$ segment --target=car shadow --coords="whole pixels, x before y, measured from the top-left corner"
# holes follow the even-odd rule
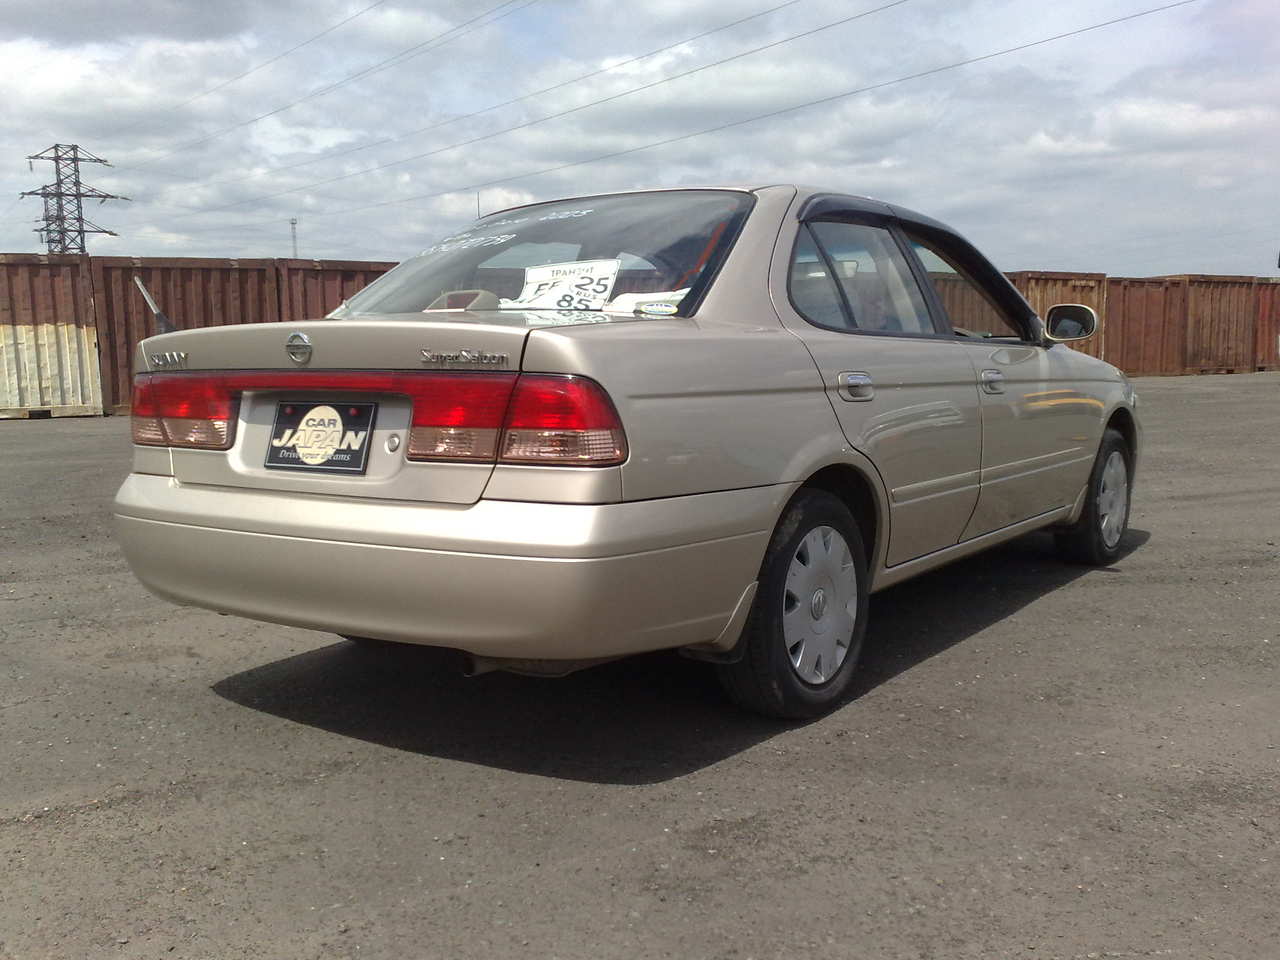
[[[668,652],[628,658],[554,680],[493,673],[469,679],[460,676],[461,654],[407,645],[369,648],[342,641],[229,676],[212,686],[216,694],[239,705],[344,736],[419,754],[549,777],[610,784],[649,784],[685,775],[735,755],[795,725],[760,718],[732,707],[721,692],[711,669]],[[1057,558],[1047,534],[1033,534],[875,595],[855,690],[859,696],[1083,575],[1106,576],[1106,571],[1066,565]],[[1126,554],[1148,540],[1147,532],[1130,530],[1126,539]]]
[[[853,693],[858,698],[899,674],[1017,612],[1039,598],[1083,576],[1105,577],[1119,568],[1132,553],[1151,539],[1148,530],[1127,529],[1117,563],[1101,569],[1062,562],[1048,533],[1034,533],[877,593],[872,597],[870,621]]]

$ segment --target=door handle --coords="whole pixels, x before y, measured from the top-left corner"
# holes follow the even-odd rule
[[[837,379],[839,392],[843,400],[856,402],[873,400],[874,395],[874,385],[872,377],[866,372],[845,372],[838,375]]]
[[[1004,393],[1004,374],[998,370],[989,369],[981,371],[980,376],[980,383],[983,390],[990,394],[1000,394]]]

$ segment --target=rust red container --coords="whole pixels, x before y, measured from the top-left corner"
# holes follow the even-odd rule
[[[1258,278],[1257,284],[1258,306],[1257,322],[1255,330],[1254,370],[1273,370],[1280,369],[1280,278]]]
[[[1187,335],[1185,368],[1188,373],[1232,373],[1254,370],[1255,332],[1258,313],[1258,285],[1255,277],[1193,275],[1181,277],[1187,291]]]
[[[77,255],[4,254],[0,256],[0,418],[101,414],[102,410],[100,374],[88,259]]]
[[[1130,375],[1173,375],[1185,372],[1186,312],[1186,284],[1172,278],[1110,278],[1106,284],[1110,319],[1105,359]]]
[[[276,260],[280,297],[280,318],[289,322],[321,318],[351,296],[397,264],[389,262],[329,261],[317,260]]]
[[[102,359],[104,400],[109,410],[128,406],[132,373],[131,366],[137,343],[156,332],[155,320],[132,279],[140,276],[162,310],[179,329],[246,323],[273,322],[280,318],[275,261],[268,259],[252,260],[173,258],[94,257],[90,259],[99,344]]]
[[[1072,344],[1073,349],[1105,360],[1105,340],[1107,332],[1107,278],[1105,274],[1040,271],[1019,271],[1007,274],[1008,278],[1042,318],[1054,304],[1073,303],[1091,306],[1100,318],[1098,332],[1087,340]]]
[[[389,262],[48,256],[33,254],[0,254],[0,415],[23,416],[29,410],[84,413],[127,409],[132,374],[131,363],[138,342],[156,332],[154,319],[132,280],[139,275],[166,314],[181,329],[227,324],[297,321],[321,317],[395,265]],[[1082,303],[1093,307],[1100,317],[1099,333],[1074,348],[1106,360],[1133,376],[1280,369],[1280,278],[1192,275],[1149,278],[1119,278],[1093,273],[1021,271],[1007,275],[1041,316],[1055,303]],[[968,285],[958,284],[945,297],[964,299]]]

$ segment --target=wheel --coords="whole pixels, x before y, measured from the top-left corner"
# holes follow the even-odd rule
[[[1084,507],[1080,516],[1074,524],[1056,534],[1057,547],[1065,558],[1073,562],[1098,566],[1110,564],[1118,558],[1122,539],[1128,524],[1132,487],[1132,456],[1124,437],[1116,430],[1106,429],[1090,477]]]
[[[742,636],[743,656],[736,662],[716,667],[728,695],[742,707],[776,718],[809,719],[834,708],[848,692],[865,631],[868,604],[867,565],[862,536],[853,515],[839,499],[826,492],[808,489],[800,491],[786,508],[774,532],[761,567],[758,592]]]

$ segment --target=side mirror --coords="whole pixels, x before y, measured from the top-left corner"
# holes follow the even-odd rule
[[[1056,304],[1049,309],[1045,322],[1046,339],[1051,342],[1063,342],[1083,340],[1093,336],[1097,329],[1098,319],[1094,310],[1090,306],[1079,304]]]

